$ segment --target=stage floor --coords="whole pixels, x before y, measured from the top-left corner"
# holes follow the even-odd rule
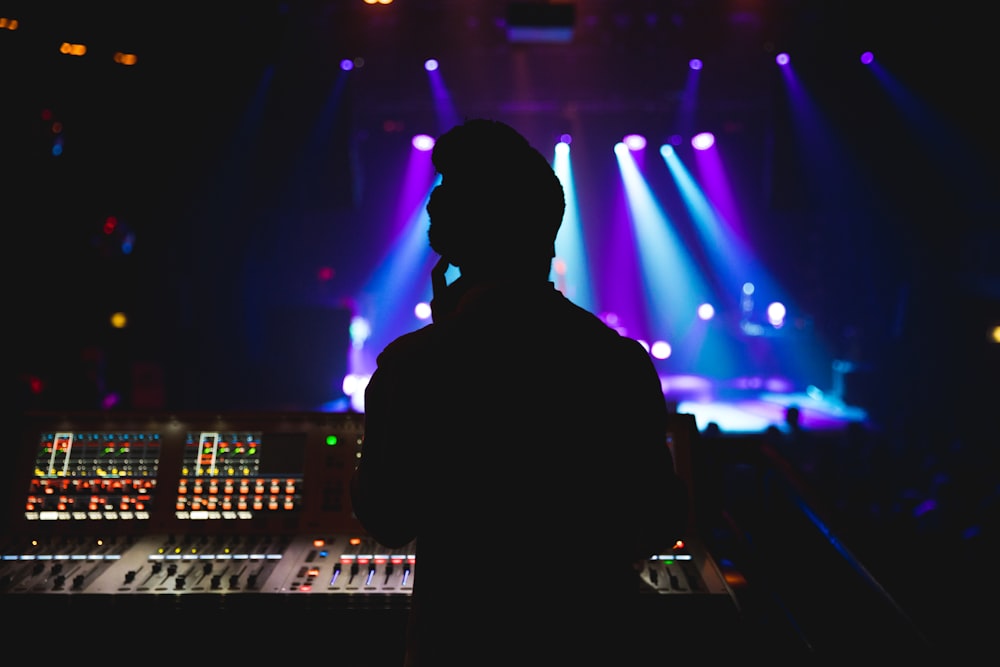
[[[796,406],[799,411],[799,425],[805,429],[819,431],[841,430],[851,423],[869,423],[869,414],[863,407],[847,404],[835,394],[812,387],[802,390],[778,378],[741,378],[737,380],[722,382],[695,376],[662,376],[665,396],[677,412],[694,415],[698,429],[702,431],[714,422],[721,431],[729,433],[760,433],[772,425],[784,430],[787,426],[786,413],[789,407]]]

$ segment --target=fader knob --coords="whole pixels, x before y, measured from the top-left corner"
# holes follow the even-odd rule
[[[136,575],[136,571],[130,569],[125,575],[124,579],[126,583],[132,583],[135,579]]]
[[[82,588],[85,578],[83,574],[78,574],[73,578],[72,587],[74,590],[78,590]]]

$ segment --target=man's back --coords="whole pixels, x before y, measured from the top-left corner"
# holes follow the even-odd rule
[[[414,631],[418,633],[421,664],[548,664],[578,651],[591,656],[632,648],[630,608],[639,587],[632,564],[673,543],[683,525],[683,491],[676,480],[665,442],[666,407],[656,374],[645,350],[562,297],[549,283],[525,285],[512,283],[484,287],[467,295],[457,315],[396,340],[382,355],[366,401],[366,437],[362,460],[367,466],[368,448],[378,449],[373,462],[396,466],[395,485],[358,504],[359,517],[376,538],[394,542],[417,537]],[[382,447],[403,441],[406,449],[393,449],[389,464]],[[535,653],[546,652],[547,658],[532,661]]]

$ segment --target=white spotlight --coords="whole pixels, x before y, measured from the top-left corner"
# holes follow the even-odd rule
[[[697,134],[692,138],[691,143],[692,147],[697,150],[706,150],[714,145],[715,139],[714,135],[710,132],[703,132],[698,134]]]
[[[646,139],[643,135],[635,134],[625,135],[623,142],[631,151],[636,151],[644,149],[647,143]]]
[[[655,341],[651,347],[650,352],[653,357],[659,359],[664,359],[669,358],[672,352],[672,349],[669,343],[665,341]]]
[[[425,134],[418,134],[413,137],[412,142],[413,148],[420,151],[428,151],[432,149],[435,142],[433,138]]]

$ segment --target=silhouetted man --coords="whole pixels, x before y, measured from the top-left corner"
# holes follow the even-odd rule
[[[440,136],[431,158],[442,179],[429,198],[429,243],[442,258],[432,273],[434,323],[399,338],[384,348],[366,391],[363,455],[351,485],[355,513],[372,537],[387,547],[401,547],[415,539],[417,557],[405,663],[415,667],[502,665],[626,665],[635,663],[650,635],[636,628],[639,582],[636,566],[684,536],[687,498],[666,446],[667,408],[657,373],[645,349],[565,298],[549,280],[554,244],[566,206],[562,186],[546,159],[509,125],[475,118]],[[458,266],[461,277],[445,286],[447,264]]]

